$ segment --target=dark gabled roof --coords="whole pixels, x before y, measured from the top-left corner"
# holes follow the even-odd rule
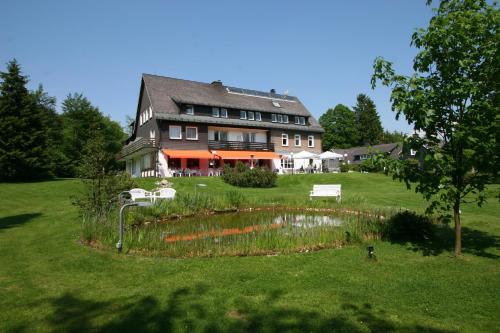
[[[285,129],[299,131],[305,131],[310,132],[323,133],[324,129],[319,126],[307,126],[291,124],[264,122],[260,122],[236,119],[220,118],[216,118],[208,116],[196,116],[181,114],[156,113],[157,119],[173,120],[175,121],[192,122],[217,125],[240,126],[258,128],[263,128],[270,129],[268,128]]]
[[[346,154],[349,156],[353,156],[373,153],[376,152],[383,152],[392,154],[401,151],[402,144],[398,143],[390,143],[388,144],[382,144],[370,146],[354,147],[346,149],[337,149],[333,148],[332,151],[341,154]]]
[[[179,114],[180,112],[178,104],[190,104],[232,108],[237,109],[286,114],[311,117],[310,124],[314,126],[319,126],[317,122],[297,97],[280,95],[261,92],[225,86],[221,84],[205,83],[147,74],[143,74],[143,79],[146,91],[152,104],[153,111],[157,114],[165,113],[168,114]],[[281,107],[278,108],[272,105],[273,100],[278,101]]]

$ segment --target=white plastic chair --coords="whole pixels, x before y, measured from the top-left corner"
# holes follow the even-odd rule
[[[158,199],[173,199],[175,198],[176,190],[172,188],[164,188],[160,190],[153,193],[153,198],[152,196],[153,201],[156,201]]]
[[[138,188],[134,188],[129,191],[131,198],[132,201],[136,201],[141,199],[150,200],[151,202],[152,198],[152,193],[143,189]]]

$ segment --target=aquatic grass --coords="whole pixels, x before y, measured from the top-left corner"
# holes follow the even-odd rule
[[[287,210],[280,209],[256,209],[234,213],[202,215],[173,219],[151,219],[173,205],[161,204],[152,208],[152,212],[144,213],[138,209],[130,212],[129,217],[134,217],[125,226],[125,250],[134,253],[175,257],[212,256],[239,256],[302,252],[326,248],[333,248],[381,238],[385,229],[385,219],[375,212],[360,212],[348,210],[333,211],[319,208],[314,208],[308,211],[295,208]],[[85,239],[90,244],[97,240],[100,246],[113,247],[116,240],[116,224],[109,222],[85,221]],[[186,201],[191,207],[212,207],[216,199],[199,198],[191,197],[192,201]],[[186,213],[185,206],[175,208],[176,212]],[[336,219],[340,219],[342,224],[338,224]],[[201,212],[207,212],[199,208]]]

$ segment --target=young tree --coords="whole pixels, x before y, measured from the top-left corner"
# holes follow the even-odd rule
[[[322,140],[322,147],[325,151],[334,148],[348,148],[358,144],[359,136],[356,126],[355,114],[346,106],[341,104],[337,104],[334,109],[329,109],[319,118],[319,122],[325,130]]]
[[[497,176],[499,172],[499,151],[500,115],[498,95],[499,87],[499,63],[498,30],[500,18],[496,4],[490,5],[485,0],[442,0],[427,29],[420,29],[413,34],[411,43],[420,49],[413,62],[414,74],[410,77],[395,74],[391,63],[380,58],[375,59],[372,87],[380,80],[383,85],[392,87],[391,102],[397,119],[402,113],[420,135],[409,136],[407,143],[414,149],[421,150],[424,156],[419,168],[396,165],[394,176],[407,182],[407,187],[411,181],[417,182],[416,191],[421,192],[426,199],[430,201],[429,212],[438,207],[447,217],[452,210],[455,229],[455,255],[461,255],[461,204],[466,201],[476,201],[480,206],[485,200],[485,185],[492,175]]]
[[[96,135],[88,140],[83,149],[81,161],[77,168],[79,177],[83,184],[82,192],[74,198],[73,203],[78,206],[82,215],[100,220],[107,217],[111,209],[116,203],[117,196],[120,192],[131,189],[136,185],[127,173],[117,173],[114,168],[115,160],[114,156],[108,152],[108,143],[103,132],[97,132]]]
[[[357,104],[353,108],[355,113],[357,128],[359,135],[359,145],[371,145],[378,144],[383,134],[383,131],[379,116],[376,110],[375,104],[373,102],[366,94],[359,94],[357,97]]]
[[[52,121],[55,114],[53,107],[55,100],[49,97],[40,89],[34,93],[30,93],[26,86],[28,82],[27,77],[22,75],[20,66],[15,59],[7,63],[7,72],[0,72],[1,81],[0,86],[0,131],[1,135],[0,144],[0,180],[21,180],[45,178],[51,176],[51,158],[50,149],[51,143]]]

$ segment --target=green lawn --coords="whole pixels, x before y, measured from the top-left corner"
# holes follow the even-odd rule
[[[441,242],[419,246],[378,241],[375,245],[378,262],[366,261],[366,248],[362,245],[304,254],[277,256],[188,259],[148,258],[95,250],[79,244],[80,220],[69,198],[80,188],[77,180],[59,180],[47,182],[0,185],[0,331],[26,332],[39,331],[83,332],[165,332],[174,331],[197,332],[306,332],[316,331],[355,332],[500,332],[500,222],[500,204],[492,198],[483,208],[468,206],[463,208],[464,234],[464,256],[460,259],[450,259],[451,244],[448,236]],[[420,197],[382,175],[360,174],[334,174],[330,175],[301,175],[280,177],[276,188],[268,189],[245,189],[245,194],[268,203],[300,198],[308,201],[308,192],[315,183],[341,183],[345,199],[360,202],[369,207],[402,207],[420,211],[426,206]],[[218,179],[198,178],[172,179],[178,192],[193,191],[196,183],[208,184],[202,191],[217,193],[231,188]],[[139,181],[146,188],[153,188],[153,179]]]

